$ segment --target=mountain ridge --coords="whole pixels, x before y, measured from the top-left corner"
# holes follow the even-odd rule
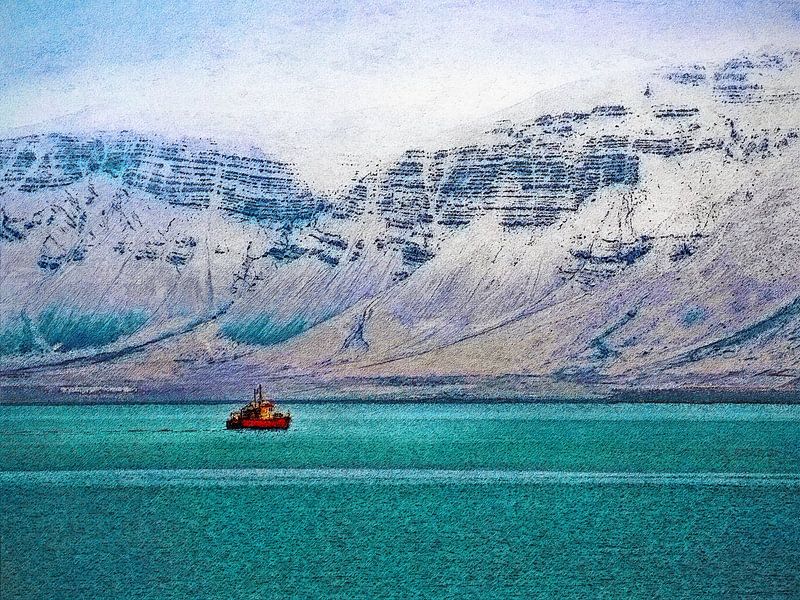
[[[423,382],[447,376],[485,378],[534,377],[540,390],[685,387],[794,388],[797,380],[796,305],[797,167],[800,156],[800,51],[735,58],[720,64],[664,68],[603,103],[587,108],[565,97],[563,111],[501,121],[465,145],[436,150],[412,149],[354,180],[339,193],[319,194],[297,176],[294,166],[266,156],[240,156],[206,142],[153,139],[126,132],[89,138],[48,133],[0,141],[0,304],[0,372],[5,383],[115,381],[141,385],[233,388],[243,378],[322,382],[415,378]]]

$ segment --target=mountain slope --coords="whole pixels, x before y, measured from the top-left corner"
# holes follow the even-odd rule
[[[262,155],[252,157],[197,140],[174,142],[119,132],[86,139],[53,133],[0,142],[0,368],[7,384],[53,380],[76,383],[126,381],[139,386],[234,387],[254,377],[334,382],[532,377],[531,389],[689,386],[794,387],[797,376],[798,291],[800,123],[800,52],[734,58],[724,64],[675,67],[613,87],[537,99],[536,106],[562,106],[561,112],[523,116],[526,108],[465,142],[439,150],[415,149],[361,177],[341,192],[322,196],[298,179],[292,166]]]

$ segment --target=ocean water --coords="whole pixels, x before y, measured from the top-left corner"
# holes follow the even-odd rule
[[[691,598],[799,598],[800,587],[800,406],[702,405],[432,405],[292,405],[295,420],[289,432],[225,431],[222,425],[233,405],[187,405],[0,407],[0,599],[11,598]]]

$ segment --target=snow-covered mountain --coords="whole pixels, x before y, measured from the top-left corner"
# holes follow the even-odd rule
[[[439,149],[414,149],[354,180],[345,190],[322,194],[303,182],[291,164],[198,140],[173,141],[124,132],[82,136],[51,133],[0,140],[0,370],[4,384],[108,385],[123,382],[138,387],[236,388],[255,379],[270,379],[276,388],[295,392],[307,384],[342,391],[402,385],[494,392],[565,394],[621,388],[678,387],[795,388],[799,376],[800,310],[800,51],[735,58],[723,64],[670,67],[653,74],[563,88],[516,107],[485,131],[460,134]]]

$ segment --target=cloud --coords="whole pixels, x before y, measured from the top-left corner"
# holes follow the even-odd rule
[[[769,44],[786,44],[797,38],[796,2],[612,2],[388,2],[184,2],[168,3],[92,0],[85,2],[11,2],[0,8],[0,39],[6,52],[0,53],[0,128],[47,127],[59,122],[89,128],[131,128],[170,134],[239,138],[291,157],[303,155],[321,172],[333,173],[346,156],[374,158],[395,152],[414,141],[488,114],[567,81],[676,61],[713,59]]]

